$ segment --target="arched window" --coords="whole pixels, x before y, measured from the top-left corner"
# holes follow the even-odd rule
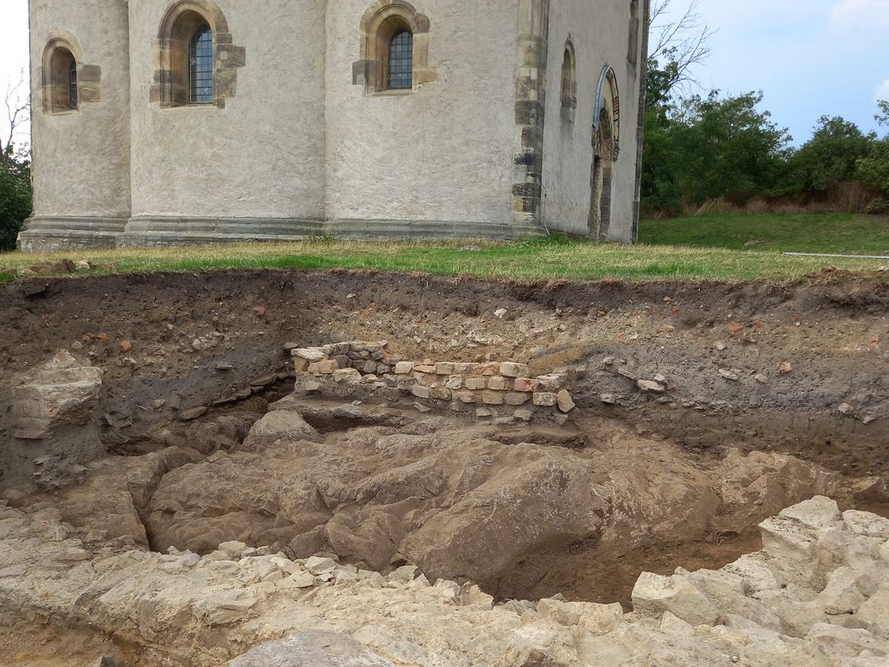
[[[406,0],[379,0],[365,12],[360,24],[361,46],[361,60],[353,64],[353,83],[365,85],[366,93],[373,94],[389,90],[408,91],[435,80],[437,75],[434,69],[428,68],[428,53],[430,24],[427,17],[419,12]]]
[[[225,16],[213,0],[174,0],[163,15],[157,34],[155,57],[157,65],[154,75],[154,82],[150,89],[150,100],[165,108],[191,105],[224,108],[226,99],[237,94],[237,69],[246,66],[246,51],[244,47],[235,45]]]
[[[69,47],[57,46],[51,51],[49,66],[49,80],[46,89],[46,110],[51,113],[59,113],[78,109],[78,95],[77,62]]]
[[[193,104],[212,103],[214,98],[214,71],[213,36],[210,27],[205,24],[200,26],[194,31],[189,44],[189,101]]]
[[[576,75],[575,54],[573,44],[569,39],[566,45],[563,56],[561,83],[561,95],[560,93],[562,115],[565,120],[573,122],[574,118],[574,114],[577,104],[577,90]]]
[[[394,35],[390,41],[388,69],[388,81],[387,88],[392,89],[411,89],[413,85],[413,34],[408,30],[401,30]]]

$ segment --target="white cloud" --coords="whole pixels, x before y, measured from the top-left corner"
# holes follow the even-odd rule
[[[875,93],[875,99],[880,100],[889,100],[889,79],[886,79],[877,89]]]
[[[889,0],[844,0],[832,6],[830,12],[832,26],[843,29],[860,28],[876,29],[889,27]]]

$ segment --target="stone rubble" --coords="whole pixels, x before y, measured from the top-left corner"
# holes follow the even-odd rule
[[[169,554],[150,553],[117,541],[89,545],[51,510],[30,514],[0,506],[0,623],[48,621],[62,627],[87,627],[138,642],[171,665],[214,667],[365,665],[375,667],[418,665],[457,667],[605,667],[659,665],[690,667],[885,667],[889,662],[889,520],[863,512],[841,512],[834,501],[820,496],[787,509],[761,524],[765,548],[716,571],[689,572],[680,568],[670,577],[642,574],[633,593],[634,611],[625,615],[619,606],[551,600],[497,603],[476,586],[446,581],[429,582],[413,565],[399,568],[386,577],[321,557],[292,561],[283,556],[230,541],[204,557],[171,549]]]

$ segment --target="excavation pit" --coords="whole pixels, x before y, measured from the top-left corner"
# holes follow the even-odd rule
[[[35,298],[15,285],[2,286],[0,305],[12,326],[0,333],[0,354],[9,377],[40,364],[60,349],[104,372],[94,416],[106,456],[81,462],[64,485],[2,481],[5,508],[61,527],[58,538],[83,541],[86,561],[108,550],[163,554],[161,568],[176,569],[189,552],[216,572],[273,553],[294,564],[318,555],[351,569],[393,577],[413,566],[432,583],[441,578],[463,588],[463,601],[491,595],[499,605],[554,598],[632,607],[632,589],[642,571],[669,576],[676,568],[716,570],[762,547],[758,523],[813,495],[836,498],[842,509],[884,510],[886,499],[886,367],[881,345],[887,301],[883,285],[508,285],[363,274],[258,272],[55,280]],[[31,609],[27,619],[0,617],[0,632],[11,656],[70,639],[82,653],[46,658],[57,667],[103,652],[124,665],[190,664],[194,654],[168,654],[146,628],[89,634],[103,616],[88,606],[67,619],[47,609]],[[332,341],[384,341],[392,364],[365,369],[315,367],[327,380],[293,362],[293,350],[323,348]],[[217,649],[203,664],[220,664],[250,647],[209,621],[192,643]],[[515,382],[565,375],[548,392],[528,383],[530,398],[519,403]],[[537,405],[534,395],[565,390],[577,406]],[[481,378],[510,378],[512,386],[471,383],[472,402],[458,397],[477,370]],[[15,400],[7,385],[0,392],[4,407]],[[505,392],[486,404],[480,392]],[[229,611],[254,606],[232,599]],[[395,373],[398,364],[414,364],[409,373]],[[1,422],[0,436],[10,435],[9,421]],[[101,313],[90,305],[105,298]]]

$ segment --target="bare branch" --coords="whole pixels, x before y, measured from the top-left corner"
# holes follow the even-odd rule
[[[26,135],[24,129],[30,120],[30,95],[23,92],[27,84],[24,71],[22,71],[18,82],[14,85],[8,87],[4,97],[4,104],[6,112],[6,123],[7,131],[6,136],[0,136],[0,155],[13,155],[19,138]],[[20,149],[24,148],[20,144]]]
[[[691,0],[684,11],[672,19],[674,0],[653,0],[651,8],[651,46],[649,59],[668,62],[662,64],[672,63],[676,66],[670,69],[671,79],[668,87],[670,91],[690,85],[698,85],[691,71],[706,60],[711,55],[710,40],[717,31],[709,27],[704,21],[700,11],[702,0]]]

